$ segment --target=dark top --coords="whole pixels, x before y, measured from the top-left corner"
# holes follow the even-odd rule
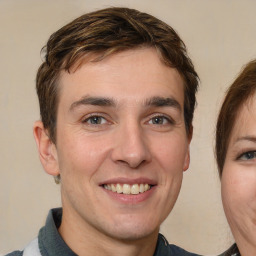
[[[228,250],[219,255],[220,256],[241,256],[238,248],[236,244],[233,244]]]
[[[62,217],[62,208],[51,209],[48,215],[45,226],[40,229],[38,237],[38,242],[40,251],[43,256],[76,256],[76,254],[69,248],[60,235],[58,231],[58,227],[60,226]],[[156,249],[153,256],[198,256],[198,254],[190,253],[175,245],[170,245],[163,235],[159,234]],[[6,255],[7,256],[22,256],[24,251],[15,251]]]

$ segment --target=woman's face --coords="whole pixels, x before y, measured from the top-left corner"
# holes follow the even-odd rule
[[[256,255],[256,95],[247,100],[238,113],[238,114],[232,131],[224,165],[221,183],[223,204],[225,212],[227,218],[236,242],[242,255]]]

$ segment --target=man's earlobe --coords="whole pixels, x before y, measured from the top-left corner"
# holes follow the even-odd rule
[[[188,147],[187,152],[185,158],[183,169],[183,171],[185,171],[189,168],[190,162],[190,144],[192,139],[193,133],[193,126],[191,125],[189,129],[188,136]]]
[[[188,148],[185,158],[183,169],[183,171],[185,171],[189,168],[190,162],[190,154],[189,145]]]
[[[56,176],[60,174],[59,171],[58,160],[57,156],[56,147],[54,143],[51,140],[48,134],[48,132],[44,127],[43,123],[40,121],[36,121],[33,127],[33,132],[34,136],[37,146],[40,160],[46,172],[51,175]]]

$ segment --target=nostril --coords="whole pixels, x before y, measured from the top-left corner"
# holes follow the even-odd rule
[[[115,142],[117,142],[113,144],[113,149],[111,152],[111,157],[113,161],[121,164],[129,166],[131,168],[135,169],[142,165],[151,160],[151,154],[147,139],[144,135],[136,121],[136,123],[130,124],[126,123],[125,127],[123,127],[115,138]]]
[[[147,161],[145,160],[139,161],[128,159],[130,160],[124,161],[126,160],[117,160],[116,162],[121,164],[122,165],[126,166],[132,169],[137,169],[144,165],[144,163],[145,165]]]

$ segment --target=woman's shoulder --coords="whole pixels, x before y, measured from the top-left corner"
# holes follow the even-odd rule
[[[218,256],[240,256],[240,253],[236,244],[233,244],[230,248]]]

